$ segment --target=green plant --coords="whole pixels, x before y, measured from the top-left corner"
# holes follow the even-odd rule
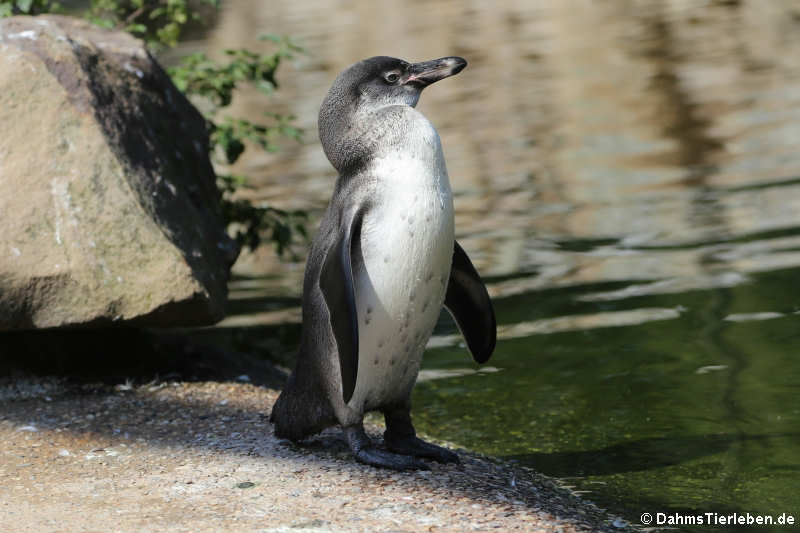
[[[268,151],[276,151],[278,138],[301,139],[302,132],[292,124],[295,117],[265,112],[264,124],[221,115],[221,110],[230,105],[236,89],[243,84],[250,84],[268,96],[277,88],[276,74],[281,62],[303,50],[287,38],[274,35],[263,35],[262,40],[270,40],[276,48],[272,53],[262,54],[242,49],[225,51],[227,62],[215,62],[203,54],[193,54],[183,58],[178,65],[168,69],[175,85],[189,97],[201,98],[208,103],[205,114],[210,135],[212,159],[219,165],[230,165],[236,162],[250,144]],[[198,5],[187,0],[91,0],[90,6],[82,15],[97,25],[128,31],[144,39],[153,50],[176,45],[181,32],[190,22],[199,20]],[[280,257],[291,250],[291,245],[297,237],[306,239],[306,213],[302,211],[286,211],[271,206],[255,205],[248,200],[237,198],[237,191],[247,186],[247,178],[221,173],[218,177],[217,186],[220,191],[222,212],[233,235],[241,245],[253,249],[266,241],[271,241]],[[61,8],[55,0],[0,0],[0,17],[23,13],[36,14],[56,11]],[[217,8],[220,0],[202,0],[206,4]]]
[[[187,95],[203,98],[208,104],[207,118],[210,135],[212,155],[217,163],[230,165],[236,162],[245,150],[248,142],[270,152],[277,150],[276,139],[281,138],[301,139],[302,132],[292,124],[295,117],[265,112],[266,123],[255,123],[248,120],[226,116],[217,119],[220,109],[230,105],[235,89],[243,83],[251,84],[267,96],[277,89],[276,72],[283,60],[302,50],[287,38],[265,34],[262,39],[272,41],[278,48],[271,54],[258,54],[245,50],[226,50],[227,62],[223,64],[211,60],[200,52],[183,58],[179,65],[170,68],[169,72],[176,86]],[[274,245],[277,253],[281,256],[290,249],[295,236],[306,239],[306,213],[300,210],[288,211],[268,206],[257,206],[246,200],[236,198],[235,192],[247,185],[246,177],[221,173],[218,177],[218,187],[222,193],[222,210],[238,242],[249,249],[256,249],[267,237]]]
[[[224,107],[231,103],[234,90],[239,83],[249,82],[268,96],[277,88],[276,72],[282,61],[292,57],[294,53],[302,52],[301,48],[285,37],[265,33],[259,39],[272,41],[278,48],[273,54],[259,54],[246,50],[226,50],[224,54],[229,57],[228,63],[223,65],[212,61],[200,52],[183,58],[180,66],[171,69],[171,74],[176,84],[181,90],[208,98],[216,107]]]
[[[190,5],[189,0],[91,0],[90,8],[86,14],[87,18],[96,24],[104,27],[125,30],[145,39],[152,48],[159,48],[165,46],[175,46],[185,25],[191,22],[201,20],[195,4]],[[219,0],[200,0],[216,8],[219,4]]]
[[[34,15],[43,13],[56,12],[61,8],[60,4],[53,0],[0,0],[0,18],[20,14],[27,14]]]

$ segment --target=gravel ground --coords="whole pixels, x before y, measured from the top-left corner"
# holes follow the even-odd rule
[[[462,465],[431,465],[431,471],[396,473],[355,464],[336,430],[331,430],[299,446],[275,438],[267,417],[279,391],[237,382],[156,383],[140,386],[77,385],[55,378],[20,378],[0,383],[0,531],[268,531],[273,532],[376,531],[629,531],[633,529],[585,502],[550,479],[527,470],[461,450]],[[382,429],[373,423],[369,428],[376,439]]]

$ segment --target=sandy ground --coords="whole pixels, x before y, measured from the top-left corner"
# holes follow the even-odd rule
[[[267,415],[278,393],[272,389],[236,382],[162,383],[137,386],[68,385],[61,379],[26,379],[0,382],[0,531],[262,531],[267,532],[378,531],[626,531],[628,527],[547,478],[530,471],[462,451],[462,465],[431,465],[431,471],[396,473],[355,464],[337,431],[329,431],[300,446],[276,439]],[[380,427],[369,427],[377,439]]]

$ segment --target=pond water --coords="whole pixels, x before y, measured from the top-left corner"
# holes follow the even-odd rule
[[[283,83],[272,102],[244,93],[233,111],[252,118],[267,110],[292,112],[306,132],[304,144],[286,143],[278,154],[245,156],[238,169],[254,176],[251,198],[283,207],[310,209],[314,224],[329,198],[335,177],[316,140],[316,111],[335,74],[357,59],[380,54],[418,60],[460,54],[471,62],[464,72],[425,91],[419,107],[440,131],[455,194],[457,237],[485,278],[497,310],[500,343],[487,369],[473,366],[451,321],[444,316],[430,345],[414,398],[418,429],[474,450],[508,458],[566,480],[589,499],[637,524],[642,512],[741,512],[800,515],[800,5],[791,1],[660,2],[385,2],[324,0],[264,3],[253,0],[230,0],[204,40],[186,47],[213,50],[243,46],[268,49],[257,37],[262,32],[289,34],[309,51],[281,71]],[[296,337],[302,261],[279,264],[266,252],[243,258],[231,287],[231,316],[219,326],[252,350],[269,351],[288,363]]]

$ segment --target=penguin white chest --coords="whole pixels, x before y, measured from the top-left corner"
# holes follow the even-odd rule
[[[454,238],[454,226],[452,197],[446,168],[437,135],[431,157],[420,158],[413,154],[393,153],[375,162],[374,173],[379,182],[376,206],[365,217],[362,225],[360,245],[362,259],[360,268],[355,272],[356,298],[359,327],[359,365],[356,387],[349,406],[367,411],[393,401],[407,399],[418,373],[423,351],[438,318],[443,303],[451,268]]]

